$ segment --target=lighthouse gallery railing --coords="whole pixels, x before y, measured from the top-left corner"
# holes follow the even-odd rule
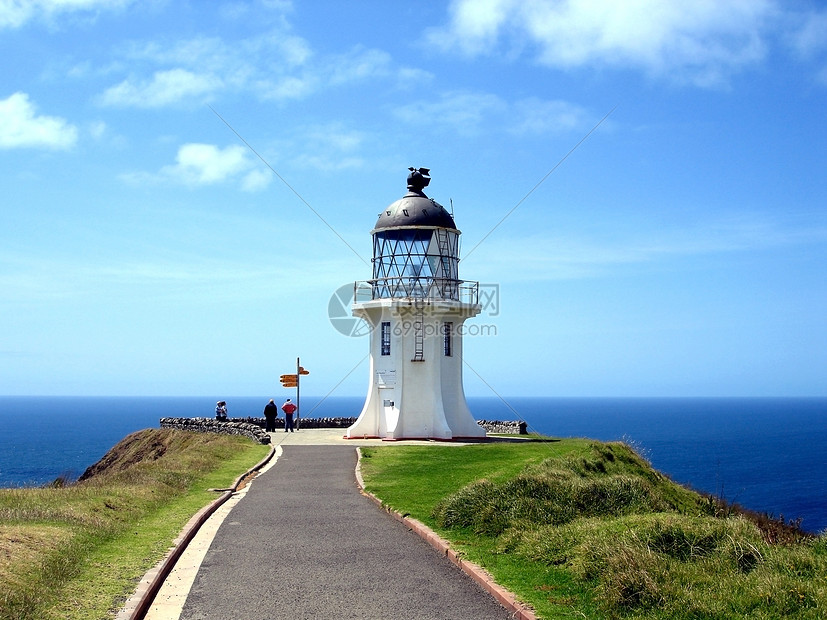
[[[354,282],[354,302],[362,302],[387,298],[404,298],[457,301],[468,304],[479,304],[479,282],[430,277],[387,277],[370,280]]]

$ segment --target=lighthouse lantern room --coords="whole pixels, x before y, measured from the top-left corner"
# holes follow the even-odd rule
[[[485,437],[485,430],[476,423],[467,406],[462,377],[464,322],[480,313],[478,282],[462,281],[458,277],[460,231],[456,227],[452,214],[422,191],[430,182],[429,170],[409,168],[407,193],[380,213],[373,231],[373,276],[371,280],[355,282],[352,315],[365,319],[370,324],[370,387],[361,414],[345,435],[350,438],[377,437],[391,440],[406,439],[452,439]]]

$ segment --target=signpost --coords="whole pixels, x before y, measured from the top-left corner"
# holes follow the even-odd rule
[[[284,374],[280,376],[280,381],[283,387],[288,388],[296,387],[296,405],[297,409],[295,415],[295,430],[299,431],[300,407],[300,376],[310,374],[308,370],[304,369],[300,364],[300,358],[297,357],[296,368],[296,374]]]

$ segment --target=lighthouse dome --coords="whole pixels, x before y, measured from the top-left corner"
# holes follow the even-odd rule
[[[408,192],[400,199],[391,204],[379,214],[374,230],[405,227],[422,227],[443,228],[456,230],[456,225],[452,216],[445,208],[434,200],[426,196],[422,190],[430,183],[429,170],[425,168],[414,169],[410,167],[411,173],[408,177]]]
[[[404,196],[390,205],[379,215],[375,229],[406,227],[432,227],[456,229],[454,219],[443,206],[421,193],[409,192]]]
[[[410,169],[411,173],[408,177],[408,193],[385,209],[380,215],[373,231],[373,261],[372,298],[428,298],[457,300],[459,293],[458,265],[459,261],[459,235],[453,217],[439,204],[425,195],[422,190],[431,181],[426,168]]]

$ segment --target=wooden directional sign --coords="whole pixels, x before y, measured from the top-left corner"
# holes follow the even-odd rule
[[[280,376],[280,381],[283,387],[296,387],[298,380],[298,374],[285,374]]]
[[[300,375],[308,375],[311,373],[299,364],[300,360],[297,357],[297,372],[294,374],[284,374],[280,376],[280,382],[284,388],[290,388],[297,387],[297,402],[298,400],[298,388]]]

